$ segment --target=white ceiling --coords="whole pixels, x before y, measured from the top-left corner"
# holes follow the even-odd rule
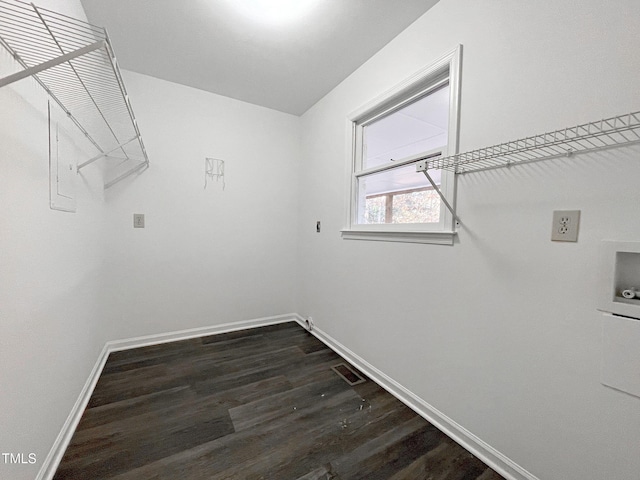
[[[141,73],[297,115],[302,114],[398,34],[435,4],[438,0],[305,0],[311,2],[295,19],[276,21],[266,14],[252,17],[245,3],[252,2],[258,4],[284,0],[81,0],[90,22],[107,28],[121,68]],[[299,5],[303,0],[294,0]]]

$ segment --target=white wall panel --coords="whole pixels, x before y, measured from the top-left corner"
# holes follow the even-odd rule
[[[47,115],[47,93],[32,79],[25,79],[0,89],[0,275],[0,453],[19,455],[23,463],[13,464],[8,456],[0,455],[0,479],[33,480],[42,465],[105,342],[101,326],[106,318],[102,297],[105,279],[103,273],[105,256],[104,233],[107,229],[100,169],[87,170],[77,182],[77,214],[49,209],[49,137]],[[85,16],[79,1],[38,1],[37,5],[80,18]],[[0,47],[0,77],[15,71],[19,68],[6,51]],[[80,144],[83,137],[75,137],[78,133],[71,124],[66,130]],[[67,158],[75,150],[69,149],[66,158],[73,163],[87,158]]]
[[[109,339],[125,338],[294,312],[295,266],[299,147],[299,118],[286,114],[134,73],[125,71],[124,77],[151,161],[151,168],[141,175],[124,181],[108,190],[106,196],[110,214],[108,276],[112,286],[110,298],[118,316],[109,328]],[[225,160],[225,184],[209,180],[204,190],[205,157]],[[132,213],[145,213],[145,229],[133,229]]]
[[[454,247],[341,240],[346,193],[347,115],[459,44],[463,45],[460,147],[464,151],[640,109],[640,94],[635,84],[640,65],[637,35],[640,31],[640,4],[631,0],[574,2],[537,0],[532,2],[443,0],[355,72],[303,116],[303,164],[301,170],[299,282],[298,313],[312,316],[318,327],[539,478],[547,480],[634,479],[640,469],[640,402],[600,384],[601,314],[596,311],[598,295],[598,250],[601,239],[640,240],[640,224],[629,220],[627,207],[640,201],[638,146],[464,176],[458,183],[458,212],[464,222]],[[578,208],[582,213],[578,244],[561,244],[550,241],[552,211]],[[322,220],[322,234],[314,233],[315,220]]]

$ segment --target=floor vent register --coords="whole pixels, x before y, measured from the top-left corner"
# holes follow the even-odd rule
[[[331,367],[332,370],[342,378],[350,385],[352,386],[360,384],[366,382],[366,379],[358,373],[345,363],[342,363]]]

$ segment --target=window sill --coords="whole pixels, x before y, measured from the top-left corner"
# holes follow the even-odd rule
[[[446,245],[453,245],[455,237],[457,233],[453,231],[403,231],[365,230],[345,229],[341,231],[343,239],[352,240],[383,241],[393,242],[416,243]]]

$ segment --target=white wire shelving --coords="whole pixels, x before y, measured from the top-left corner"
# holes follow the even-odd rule
[[[480,171],[488,169],[512,166],[516,164],[574,155],[578,153],[590,152],[640,142],[640,111],[596,121],[500,144],[446,157],[427,159],[426,164],[426,169],[444,169],[460,174]]]
[[[455,210],[434,183],[428,171],[441,169],[453,172],[457,175],[510,166],[554,158],[571,157],[576,154],[597,151],[631,144],[640,143],[640,112],[634,112],[525,138],[446,157],[431,157],[422,159],[416,163],[416,171],[424,173],[456,220],[460,221]]]
[[[28,77],[33,77],[46,91],[97,150],[96,155],[77,166],[78,171],[102,158],[110,158],[112,177],[105,180],[105,189],[129,176],[148,168],[149,161],[109,38],[105,29],[77,19],[18,0],[0,0],[0,43],[23,69],[0,79],[0,88]]]

